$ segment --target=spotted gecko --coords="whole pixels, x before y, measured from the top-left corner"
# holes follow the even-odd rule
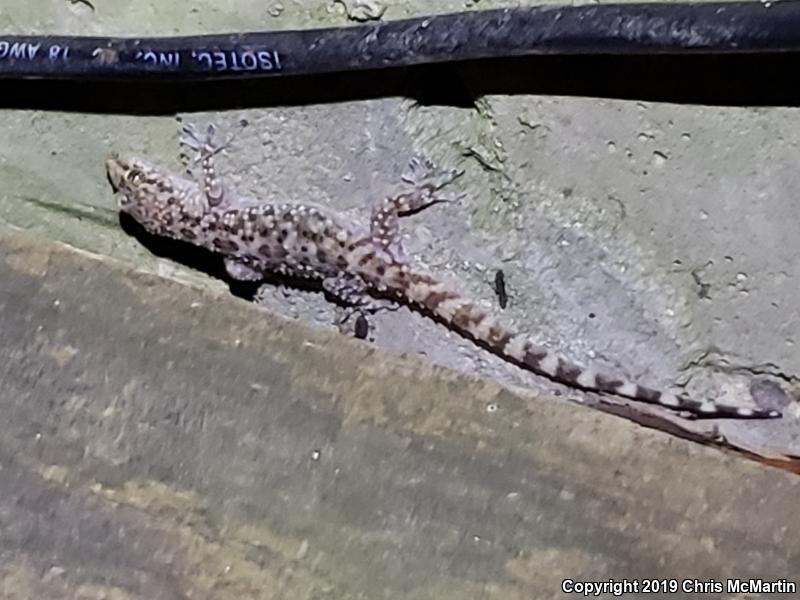
[[[779,418],[779,411],[725,405],[710,400],[700,401],[672,393],[661,392],[618,377],[602,374],[592,368],[583,368],[535,344],[524,335],[513,332],[447,284],[410,261],[401,246],[398,218],[455,197],[440,191],[462,173],[456,171],[436,172],[428,162],[412,159],[410,173],[403,179],[412,186],[407,191],[384,199],[373,207],[369,227],[360,226],[329,210],[307,204],[271,204],[241,197],[226,188],[215,170],[215,155],[226,146],[214,141],[215,129],[212,124],[203,135],[187,124],[180,141],[193,160],[201,165],[202,175],[199,182],[173,174],[144,160],[113,155],[106,162],[108,177],[119,199],[119,207],[152,234],[181,240],[221,254],[228,274],[235,280],[257,281],[272,273],[319,280],[324,290],[346,305],[367,311],[376,309],[380,300],[407,304],[440,320],[452,329],[520,367],[575,388],[607,393],[688,413],[691,417]]]

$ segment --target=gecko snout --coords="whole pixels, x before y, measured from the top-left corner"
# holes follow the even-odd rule
[[[119,191],[123,184],[127,170],[116,155],[113,155],[106,160],[106,170],[109,181],[115,191]]]

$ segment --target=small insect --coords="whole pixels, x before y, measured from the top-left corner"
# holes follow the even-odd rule
[[[507,307],[508,301],[508,296],[507,294],[505,276],[503,270],[497,269],[494,279],[494,290],[497,297],[499,306],[504,309]]]
[[[356,318],[354,328],[354,336],[358,339],[366,339],[369,333],[369,324],[367,318],[363,314],[359,313]]]

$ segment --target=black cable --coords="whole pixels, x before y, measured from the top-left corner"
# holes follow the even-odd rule
[[[339,28],[163,38],[122,38],[0,35],[0,78],[58,78],[119,79],[136,78],[182,80],[316,74],[467,60],[531,55],[646,54],[797,52],[800,48],[800,1],[786,0],[772,4],[759,2],[611,4],[583,6],[554,6],[466,12]]]

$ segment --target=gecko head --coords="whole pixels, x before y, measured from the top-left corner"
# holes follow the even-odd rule
[[[119,210],[129,215],[142,226],[152,233],[163,234],[165,223],[169,222],[170,199],[174,197],[175,192],[169,178],[169,174],[141,159],[111,155],[106,162],[106,169],[109,180],[117,196]]]
[[[108,179],[117,195],[119,209],[131,215],[138,221],[142,222],[163,207],[161,206],[172,193],[172,189],[167,175],[158,168],[141,159],[130,157],[124,157],[114,154],[107,159],[106,168]]]
[[[153,169],[139,159],[123,157],[114,154],[107,159],[106,164],[106,169],[109,180],[115,192],[121,195],[121,202],[144,188],[152,179],[150,171]]]

